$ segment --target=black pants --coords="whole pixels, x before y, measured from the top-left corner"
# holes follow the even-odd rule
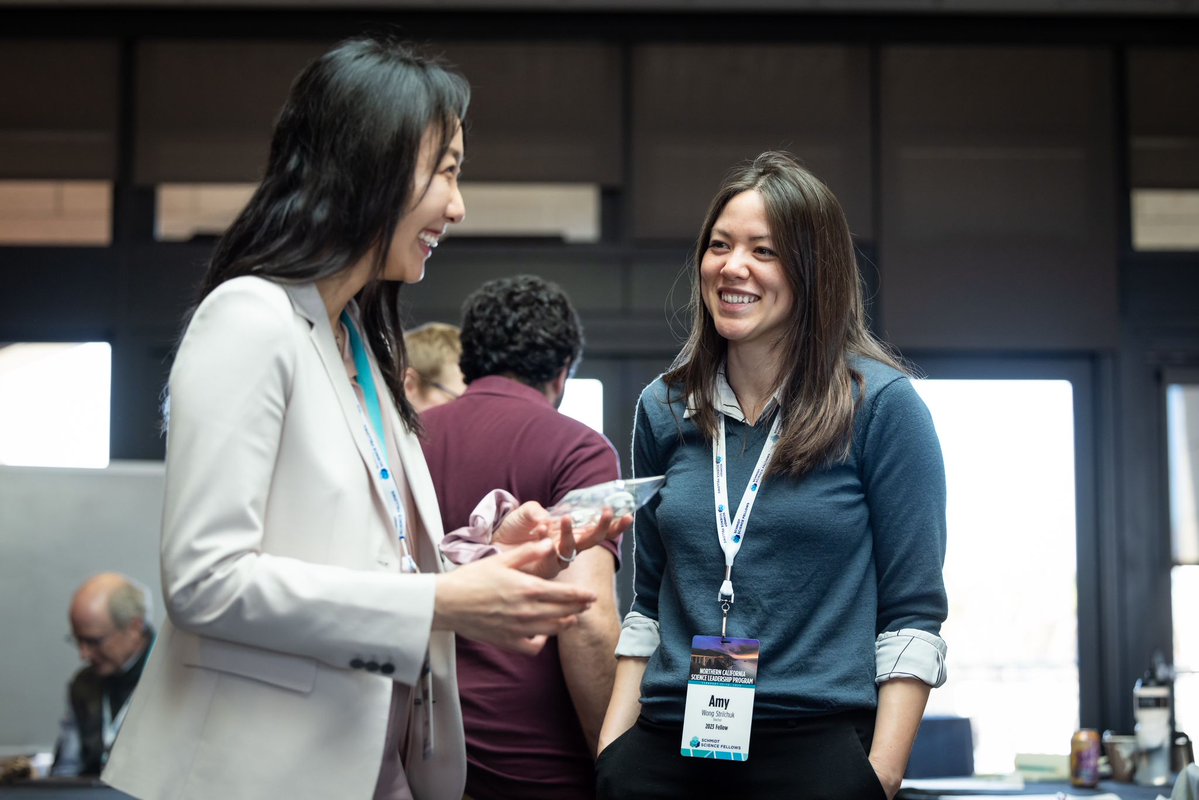
[[[885,800],[886,794],[867,758],[873,734],[874,711],[861,711],[780,722],[755,722],[751,735],[748,761],[738,762],[685,757],[680,754],[681,725],[660,725],[641,717],[631,729],[611,743],[600,755],[596,764],[598,800],[665,800],[669,798],[726,798],[730,800]]]

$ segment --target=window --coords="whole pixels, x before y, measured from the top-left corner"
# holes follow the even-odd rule
[[[1172,597],[1175,679],[1175,722],[1177,730],[1189,732],[1199,730],[1199,638],[1193,618],[1199,606],[1199,565],[1179,565],[1172,568]]]
[[[1199,608],[1199,381],[1192,383],[1168,383],[1166,390],[1167,450],[1169,474],[1170,523],[1174,566],[1172,570],[1172,607],[1174,624],[1175,706],[1176,728],[1193,733],[1199,729],[1199,638],[1196,634],[1195,610]]]
[[[977,773],[1011,773],[1016,752],[1066,753],[1079,720],[1079,699],[1073,388],[1066,380],[918,380],[914,384],[932,412],[945,458],[948,487],[948,544],[945,573],[950,609],[942,634],[948,644],[949,683],[931,694],[928,713],[969,717],[973,723]],[[1037,725],[1029,725],[1029,708],[1037,708]]]
[[[603,382],[597,379],[587,379],[573,378],[568,380],[559,411],[563,414],[584,423],[599,433],[603,434]]]
[[[109,464],[109,427],[111,356],[110,344],[102,342],[87,343],[15,344],[0,347],[0,465],[103,468]]]

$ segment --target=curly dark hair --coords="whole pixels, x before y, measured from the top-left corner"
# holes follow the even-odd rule
[[[460,366],[466,383],[491,375],[509,375],[528,385],[539,387],[553,380],[568,362],[572,367],[579,361],[583,345],[582,328],[577,314],[565,292],[555,284],[533,275],[521,275],[488,281],[470,295],[464,303],[461,336],[462,351]]]

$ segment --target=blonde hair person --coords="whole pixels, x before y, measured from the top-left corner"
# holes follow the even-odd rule
[[[408,365],[404,374],[404,392],[417,413],[449,402],[462,395],[466,388],[459,362],[462,351],[459,327],[441,322],[430,322],[411,329],[404,334],[405,345],[408,353]]]

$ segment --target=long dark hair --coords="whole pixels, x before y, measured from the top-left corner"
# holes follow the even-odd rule
[[[399,42],[377,37],[359,37],[342,42],[306,67],[296,79],[275,126],[265,176],[248,204],[218,242],[201,288],[200,301],[224,281],[243,275],[255,275],[286,283],[310,282],[348,270],[374,249],[376,275],[382,271],[396,226],[413,203],[414,183],[422,140],[427,131],[441,139],[436,160],[442,159],[466,114],[471,90],[463,77],[435,59]],[[402,388],[406,357],[399,314],[400,283],[372,279],[357,295],[364,333],[407,428],[418,430],[418,419]]]
[[[784,416],[779,443],[767,473],[799,477],[834,460],[846,458],[851,448],[856,386],[860,397],[865,379],[848,364],[851,353],[868,357],[903,370],[898,358],[868,330],[862,286],[851,234],[842,208],[830,189],[786,152],[767,152],[730,172],[711,203],[695,247],[691,295],[692,325],[689,338],[664,379],[668,385],[690,399],[693,420],[709,439],[716,436],[715,377],[726,356],[726,341],[717,332],[712,316],[703,301],[699,270],[716,222],[730,200],[745,191],[757,191],[763,199],[771,240],[795,300],[790,323],[777,344],[784,369],[775,387]]]

